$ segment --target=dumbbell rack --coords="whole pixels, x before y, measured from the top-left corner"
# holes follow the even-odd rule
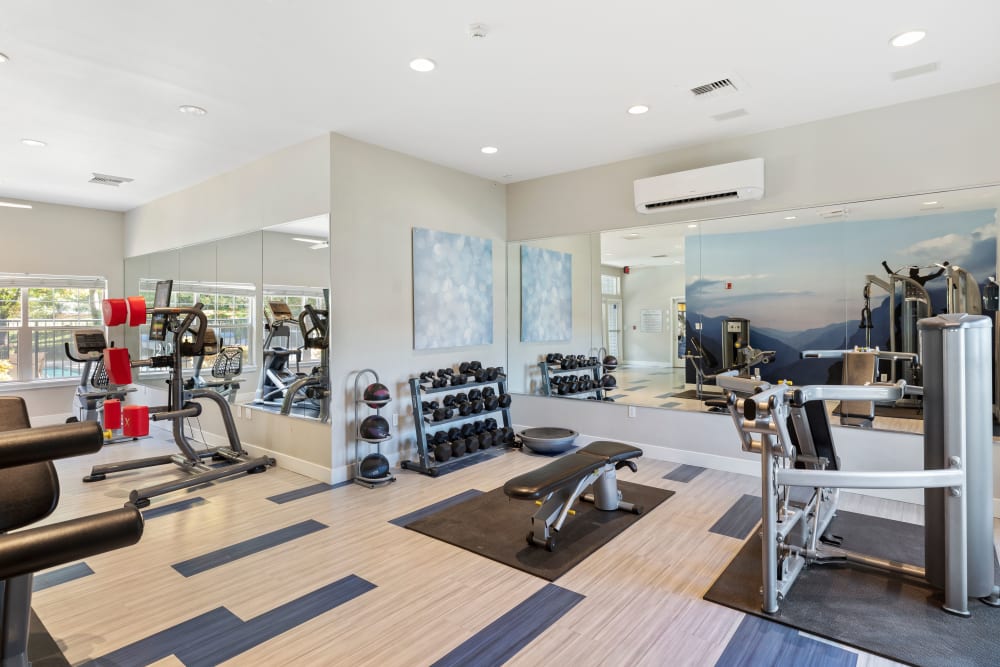
[[[510,429],[512,425],[509,407],[467,415],[439,421],[431,421],[423,409],[423,398],[430,395],[464,391],[478,387],[497,385],[498,396],[507,394],[506,376],[502,374],[496,380],[481,382],[470,382],[465,384],[436,388],[422,386],[419,377],[410,378],[408,382],[410,387],[416,436],[417,454],[416,460],[403,460],[400,465],[404,469],[416,471],[433,477],[439,475],[441,469],[460,461],[467,460],[460,457],[441,462],[433,460],[428,447],[428,438],[442,426],[478,419],[485,419],[489,414],[501,413],[504,427]],[[432,428],[433,432],[429,433],[427,428]]]
[[[581,368],[565,369],[554,367],[544,360],[538,363],[541,373],[541,379],[542,389],[546,396],[568,397],[571,396],[594,394],[599,401],[604,397],[603,389],[600,385],[602,367],[600,363],[594,366],[586,366]],[[595,388],[579,392],[564,394],[552,394],[551,383],[551,377],[558,375],[572,373],[582,373],[587,370],[590,370],[597,385]]]
[[[360,435],[361,417],[360,412],[363,406],[370,412],[374,410],[376,415],[380,414],[381,408],[392,401],[391,397],[383,401],[363,401],[363,388],[359,387],[360,377],[371,375],[375,384],[380,382],[377,372],[371,369],[363,369],[356,374],[354,386],[354,396],[355,412],[354,416],[355,442],[354,454],[355,458],[355,473],[353,479],[355,483],[372,489],[382,484],[395,482],[396,478],[390,473],[381,478],[373,478],[363,477],[360,472],[362,459],[359,455],[359,449],[362,442],[376,445],[376,453],[381,454],[381,443],[391,440],[392,436],[376,439],[365,438]],[[370,404],[378,406],[373,408]]]

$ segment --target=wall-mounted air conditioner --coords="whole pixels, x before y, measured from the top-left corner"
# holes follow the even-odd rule
[[[694,207],[736,201],[761,199],[764,194],[764,160],[760,158],[746,160],[636,180],[634,184],[635,206],[639,213],[649,214],[668,210]]]

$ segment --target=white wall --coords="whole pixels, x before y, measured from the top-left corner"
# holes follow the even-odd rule
[[[623,341],[623,357],[625,362],[660,364],[672,366],[676,351],[676,334],[671,330],[674,318],[671,309],[671,298],[685,295],[685,266],[679,265],[650,267],[632,267],[629,274],[622,274],[623,319],[624,323]],[[642,309],[662,310],[663,325],[661,333],[642,332],[640,323]]]
[[[996,129],[995,109],[1000,108],[1000,84],[776,130],[739,137],[508,185],[508,238],[520,240],[664,223],[699,218],[704,219],[909,194],[981,184],[1000,183],[1000,134]],[[766,197],[762,200],[647,215],[635,213],[632,185],[634,179],[761,156],[766,161]]]
[[[125,257],[184,246],[258,230],[271,225],[327,213],[329,209],[329,144],[325,135],[282,150],[192,187],[126,212]]]
[[[12,273],[101,276],[107,277],[109,295],[121,295],[123,280],[123,213],[41,203],[9,201],[32,204],[33,209],[0,208],[0,234],[4,240],[4,256],[0,271]],[[11,393],[23,396],[27,403],[30,415],[35,425],[62,421],[71,411],[74,388],[73,383],[59,382],[59,386],[0,386],[0,393]]]
[[[354,447],[353,398],[354,372],[372,367],[392,392],[393,400],[382,413],[402,415],[392,441],[383,444],[382,450],[392,461],[413,456],[414,433],[407,380],[425,370],[455,365],[464,360],[478,359],[486,367],[506,364],[505,186],[335,134],[330,136],[331,170],[331,274],[334,297],[331,304],[331,380],[334,393],[331,408],[334,421],[332,451],[334,480],[346,478]],[[412,227],[420,227],[493,239],[494,324],[492,345],[434,350],[413,351],[412,296]]]

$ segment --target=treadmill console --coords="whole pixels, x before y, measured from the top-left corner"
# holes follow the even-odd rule
[[[284,302],[270,301],[268,305],[271,311],[275,321],[281,321],[294,319],[292,312],[288,305]]]

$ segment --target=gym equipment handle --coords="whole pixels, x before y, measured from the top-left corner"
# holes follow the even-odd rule
[[[100,425],[95,422],[80,422],[68,424],[13,430],[0,433],[0,469],[93,453],[101,449],[104,443],[103,432]]]

